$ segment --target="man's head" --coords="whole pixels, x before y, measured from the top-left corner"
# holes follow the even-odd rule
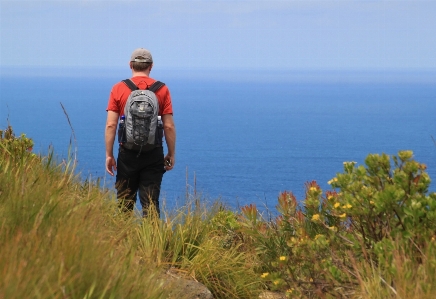
[[[135,71],[144,71],[148,70],[153,63],[151,52],[146,49],[142,48],[139,48],[134,50],[131,56],[130,62],[131,68]]]

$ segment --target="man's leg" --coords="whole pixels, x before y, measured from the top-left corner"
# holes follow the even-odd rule
[[[143,216],[146,217],[152,203],[156,211],[158,216],[160,215],[159,200],[161,182],[165,171],[164,166],[164,162],[163,147],[158,147],[147,153],[147,166],[142,169],[140,173],[139,184],[139,196],[143,211]]]
[[[139,164],[135,153],[126,150],[122,148],[120,148],[117,161],[117,171],[116,180],[117,198],[120,206],[124,211],[129,212],[133,211],[135,206],[139,180]]]

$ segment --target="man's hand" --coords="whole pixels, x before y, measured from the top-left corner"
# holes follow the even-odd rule
[[[165,170],[167,170],[168,171],[173,169],[175,162],[175,158],[174,156],[166,155],[164,159],[165,166]]]
[[[117,170],[116,164],[116,161],[113,154],[113,146],[115,138],[118,119],[119,114],[116,112],[112,111],[108,111],[106,126],[105,131],[105,136],[106,158],[106,171],[112,176],[115,174],[112,172]]]
[[[116,171],[117,169],[116,165],[116,161],[114,157],[112,156],[110,156],[106,158],[106,170],[111,176],[115,176],[114,175],[113,171]]]
[[[164,114],[163,116],[162,114],[162,119],[164,127],[165,140],[168,148],[168,152],[164,159],[165,167],[166,171],[172,170],[175,164],[175,150],[176,134],[175,127],[172,114]]]

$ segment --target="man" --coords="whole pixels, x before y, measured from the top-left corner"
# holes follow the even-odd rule
[[[113,146],[117,130],[118,120],[121,115],[124,115],[124,107],[132,90],[123,82],[119,82],[112,87],[107,108],[108,112],[105,133],[106,157],[106,170],[112,177],[117,170],[116,181],[117,197],[124,209],[128,211],[132,211],[135,205],[137,192],[139,192],[139,196],[143,211],[145,217],[151,204],[153,204],[156,209],[158,216],[160,212],[159,207],[159,198],[161,182],[164,172],[173,169],[175,162],[175,148],[176,136],[170,92],[166,86],[161,87],[155,93],[159,103],[159,111],[163,124],[164,133],[168,151],[164,158],[163,146],[158,146],[151,150],[139,152],[127,149],[120,145],[118,156],[116,162],[113,153]],[[156,81],[149,76],[153,66],[153,62],[151,54],[148,50],[140,48],[133,51],[129,65],[132,72],[131,79],[139,89],[145,89],[151,86]]]

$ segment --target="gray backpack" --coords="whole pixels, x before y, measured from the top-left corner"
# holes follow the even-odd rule
[[[140,152],[143,151],[148,151],[162,144],[163,130],[158,125],[158,120],[159,104],[155,92],[165,85],[164,83],[157,81],[145,90],[141,90],[129,79],[127,79],[122,81],[132,90],[127,100],[124,111],[124,123],[122,117],[121,120],[118,135],[119,142],[124,148]]]

